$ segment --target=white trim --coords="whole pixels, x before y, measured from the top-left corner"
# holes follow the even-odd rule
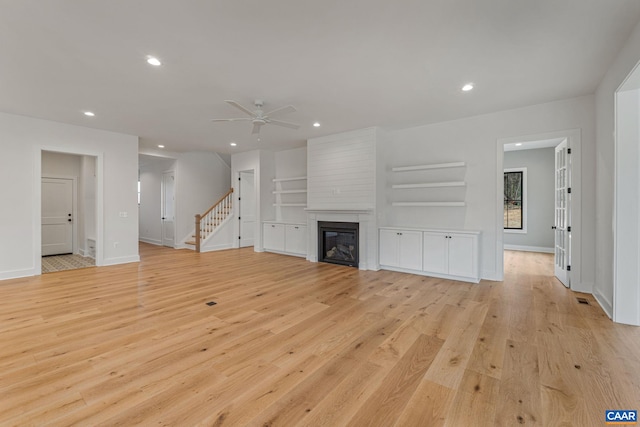
[[[138,238],[139,242],[142,242],[155,245],[158,246],[162,246],[162,241],[157,239],[152,239],[141,237]]]
[[[610,301],[601,293],[599,289],[595,288],[593,294],[594,297],[603,310],[607,315],[610,319],[613,319],[613,307],[611,301]]]
[[[131,256],[119,257],[104,259],[103,266],[116,265],[130,263],[135,263],[140,262],[140,258],[139,255],[134,255],[136,256]]]
[[[218,251],[222,250],[233,249],[233,245],[229,243],[225,243],[225,244],[214,245],[214,246],[203,248],[201,246],[201,253],[208,252]]]
[[[496,224],[496,233],[495,280],[500,281],[504,280],[504,256],[503,252],[504,238],[503,199],[504,145],[509,143],[535,141],[559,138],[566,138],[568,142],[568,148],[572,148],[572,170],[571,174],[572,190],[572,206],[570,222],[573,230],[571,241],[572,264],[571,279],[571,289],[580,292],[592,293],[593,289],[586,283],[582,283],[582,259],[581,255],[582,233],[582,207],[581,190],[582,186],[581,173],[581,158],[582,146],[580,129],[567,129],[567,130],[516,137],[500,138],[496,140],[496,155],[497,159],[496,180],[497,189],[496,198],[496,210],[495,214]]]
[[[527,167],[519,167],[515,168],[505,168],[502,173],[513,172],[522,172],[523,179],[522,186],[523,190],[522,199],[522,207],[523,205],[522,214],[522,229],[504,229],[504,233],[517,234],[527,234],[528,207],[528,201],[527,196],[528,190],[527,171]],[[503,213],[504,211],[504,202],[503,204]]]
[[[33,276],[41,274],[40,272],[36,272],[36,269],[23,269],[25,270],[20,270],[6,271],[0,272],[0,281],[25,277]],[[40,271],[41,269],[41,263],[40,265]],[[1,282],[0,286],[2,286]]]
[[[554,248],[543,247],[531,246],[513,245],[505,244],[504,247],[505,250],[521,251],[530,252],[550,253],[554,254]]]

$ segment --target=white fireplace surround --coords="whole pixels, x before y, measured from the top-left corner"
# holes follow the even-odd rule
[[[364,210],[334,209],[306,209],[307,215],[307,230],[308,234],[307,247],[307,260],[313,262],[318,262],[318,221],[339,222],[359,223],[359,270],[378,270],[377,261],[377,230],[372,209]]]

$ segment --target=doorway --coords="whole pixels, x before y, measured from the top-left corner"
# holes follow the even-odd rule
[[[565,286],[577,291],[590,291],[581,288],[580,259],[580,234],[576,232],[581,229],[580,196],[580,130],[564,131],[498,140],[498,207],[497,237],[496,270],[499,281],[504,278],[504,249],[529,250],[544,252],[554,253],[555,275]],[[505,151],[535,149],[538,148],[550,148],[545,153],[545,167],[548,171],[548,182],[545,188],[545,202],[544,207],[529,203],[529,216],[537,208],[545,210],[543,225],[538,225],[539,232],[533,234],[531,216],[528,221],[528,234],[537,235],[544,233],[548,238],[544,245],[523,246],[518,248],[506,243],[504,224],[504,184]]]
[[[248,170],[239,172],[239,192],[238,196],[239,206],[239,235],[240,247],[245,247],[254,246],[254,241],[256,222],[256,203],[255,180],[255,175],[254,170]]]
[[[102,159],[100,155],[40,149],[37,153],[37,167],[40,171],[38,178],[37,206],[34,215],[34,221],[40,230],[36,237],[34,254],[35,258],[36,274],[87,267],[102,264],[103,253],[100,246],[102,239],[102,192],[99,185],[102,175]]]

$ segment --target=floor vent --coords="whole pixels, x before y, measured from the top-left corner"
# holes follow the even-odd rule
[[[207,301],[206,305],[211,306],[213,306],[217,304],[216,302],[212,301],[208,302]]]
[[[585,298],[578,297],[577,300],[579,304],[581,304],[590,305],[588,300]]]

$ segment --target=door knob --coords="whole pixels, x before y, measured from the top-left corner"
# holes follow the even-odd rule
[[[68,222],[72,222],[72,219],[70,218],[69,217]]]

